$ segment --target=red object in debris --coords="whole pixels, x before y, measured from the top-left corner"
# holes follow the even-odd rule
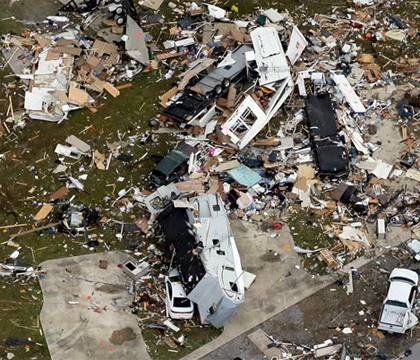
[[[280,223],[274,223],[273,225],[272,223],[272,228],[275,230],[281,230],[283,225]]]
[[[363,28],[363,24],[353,21],[350,22],[350,23],[354,28],[361,29]]]

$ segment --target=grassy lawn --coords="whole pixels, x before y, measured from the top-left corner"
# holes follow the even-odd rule
[[[185,337],[184,346],[172,349],[163,341],[162,334],[158,329],[143,329],[142,331],[145,342],[149,350],[149,353],[154,360],[165,360],[178,359],[190,353],[191,351],[200,347],[212,340],[216,338],[222,333],[222,329],[217,329],[211,326],[196,325],[192,325],[192,327],[187,328],[183,325],[186,323],[171,320],[175,325],[181,328],[179,332],[175,334],[175,338],[179,338],[182,334]],[[199,319],[194,319],[195,324],[199,324]]]
[[[52,172],[56,166],[57,155],[53,152],[57,143],[63,143],[67,136],[74,134],[102,153],[107,153],[107,144],[139,134],[149,129],[148,122],[156,115],[159,104],[157,96],[172,87],[173,79],[156,82],[166,69],[161,68],[156,71],[142,73],[133,79],[133,88],[122,90],[119,97],[113,98],[109,95],[99,101],[97,113],[86,110],[75,111],[61,125],[38,121],[28,121],[25,129],[16,131],[17,139],[10,141],[4,137],[0,143],[0,154],[6,154],[0,163],[0,227],[18,223],[27,225],[21,228],[0,230],[0,242],[7,241],[13,234],[56,221],[55,216],[60,206],[43,222],[34,223],[33,217],[51,193],[65,184]],[[119,191],[132,185],[145,189],[149,188],[147,177],[154,164],[147,156],[141,161],[135,161],[146,154],[166,154],[175,143],[175,139],[168,135],[161,135],[157,143],[148,143],[142,147],[137,140],[127,145],[121,152],[133,155],[134,161],[128,164],[113,158],[109,171],[102,171],[90,166],[90,159],[83,159],[76,164],[69,166],[68,174],[76,177],[85,173],[89,175],[85,183],[86,192],[71,191],[68,197],[75,195],[73,202],[91,208],[100,207],[100,216],[123,221],[130,221],[144,214],[140,208],[135,208],[129,213],[121,213],[118,207],[110,206]],[[15,359],[50,359],[38,318],[42,305],[42,295],[36,279],[20,280],[10,277],[0,278],[0,356],[9,351],[15,354]],[[22,246],[20,258],[36,266],[45,260],[91,253],[81,245],[87,240],[82,237],[73,238],[61,233],[45,231],[18,238],[14,241]],[[329,0],[314,3],[308,0],[292,1],[243,0],[223,2],[223,6],[238,5],[239,11],[238,18],[253,12],[256,7],[274,7],[280,10],[288,9],[296,21],[301,16],[302,29],[309,24],[302,24],[316,13],[329,14],[333,5],[344,11],[346,2]],[[181,331],[186,337],[186,346],[170,352],[168,346],[162,341],[160,331],[152,329],[144,329],[144,337],[153,359],[176,359],[220,335],[221,331],[210,327],[199,327]],[[299,212],[291,217],[289,222],[296,243],[299,247],[313,249],[330,245],[335,241],[327,236],[319,225],[319,219],[314,215]],[[1,0],[0,5],[0,15],[2,19],[14,16],[18,19],[39,22],[49,15],[53,15],[61,5],[57,0],[20,0],[9,6],[9,0]],[[8,95],[12,97],[15,111],[23,107],[22,91],[17,89],[20,85],[10,74],[10,68],[0,70],[0,88],[0,118],[5,121],[8,104]],[[94,251],[106,251],[105,242],[110,250],[127,249],[130,241],[153,241],[142,237],[125,237],[122,241],[118,241],[110,224],[93,230],[104,242]],[[0,34],[11,32],[19,34],[23,29],[32,25],[12,20],[1,20],[0,25]],[[35,345],[28,350],[21,346],[8,348],[3,340],[9,337],[28,338],[41,345]],[[325,265],[313,256],[304,260],[305,268],[325,271]],[[0,259],[6,258],[16,248],[0,245]],[[169,20],[174,20],[173,13],[165,4],[170,1],[166,0],[161,10]],[[157,39],[160,25],[148,27],[149,32]],[[408,17],[410,7],[401,5],[397,10]],[[116,182],[119,177],[125,178],[122,182]],[[8,86],[11,92],[5,92]],[[90,125],[90,130],[83,132]]]
[[[336,243],[337,239],[329,237],[325,232],[325,228],[321,225],[326,225],[326,220],[320,216],[315,214],[309,210],[308,212],[304,211],[300,211],[290,216],[288,222],[295,244],[303,249],[314,250],[322,248],[331,248]],[[329,270],[325,263],[319,260],[316,253],[309,255],[302,255],[302,260],[304,268],[313,273],[320,274],[324,274]]]

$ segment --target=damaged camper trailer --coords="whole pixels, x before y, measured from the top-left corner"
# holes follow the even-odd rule
[[[179,270],[187,297],[197,305],[202,323],[220,327],[230,318],[245,299],[243,272],[239,254],[222,201],[219,194],[204,194],[190,200],[188,207],[177,207],[173,203],[158,215],[157,219],[168,242],[175,250],[174,263]]]

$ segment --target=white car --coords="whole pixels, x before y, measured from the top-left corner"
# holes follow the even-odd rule
[[[185,291],[182,285],[178,270],[174,269],[165,277],[166,299],[166,315],[173,319],[192,319],[194,312],[194,304],[188,299],[187,299]]]
[[[396,268],[392,272],[389,279],[389,285],[387,295],[383,303],[380,315],[378,329],[384,331],[391,333],[399,333],[404,334],[407,330],[412,328],[419,322],[412,310],[416,301],[418,290],[419,275],[414,271],[400,268]]]

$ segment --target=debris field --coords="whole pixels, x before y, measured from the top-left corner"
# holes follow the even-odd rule
[[[9,329],[1,333],[0,358],[58,358],[47,335],[49,326],[38,319],[43,295],[38,283],[54,275],[43,268],[42,261],[93,253],[124,251],[132,258],[119,264],[100,262],[97,269],[118,266],[120,284],[132,298],[131,303],[110,303],[135,317],[149,356],[155,359],[181,358],[216,338],[241,307],[247,306],[247,292],[258,278],[241,259],[240,242],[232,222],[254,223],[265,234],[276,239],[286,225],[294,239],[290,250],[300,255],[296,269],[307,271],[314,277],[325,276],[335,285],[313,295],[317,304],[305,335],[289,336],[274,318],[248,335],[246,341],[270,359],[361,359],[409,355],[418,327],[418,262],[420,258],[420,171],[419,142],[420,109],[419,2],[354,0],[324,7],[298,2],[291,4],[246,1],[242,4],[143,0],[62,0],[36,21],[19,18],[16,6],[34,6],[23,0],[7,3],[0,28],[0,123],[1,211],[0,285],[5,297],[0,299]],[[344,310],[326,327],[312,326],[331,297],[354,299],[364,320],[355,319],[354,309]],[[374,300],[363,298],[362,283],[372,284]],[[276,248],[269,248],[265,257],[282,263]],[[19,314],[20,302],[35,301],[34,306]],[[108,306],[88,309],[100,314]],[[362,275],[366,268],[372,272],[367,281]]]

